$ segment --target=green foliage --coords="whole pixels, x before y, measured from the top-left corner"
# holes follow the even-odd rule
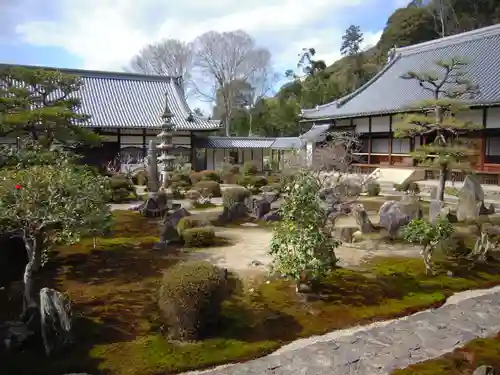
[[[84,166],[78,167],[63,159],[56,165],[34,165],[21,169],[0,169],[0,232],[6,233],[13,232],[22,232],[29,245],[37,237],[40,241],[32,244],[32,250],[47,256],[46,250],[56,243],[70,243],[76,241],[83,235],[93,235],[105,231],[110,222],[110,212],[107,204],[109,192],[106,178],[97,175]]]
[[[325,275],[336,264],[335,249],[340,243],[331,237],[331,232],[325,226],[327,215],[319,199],[320,183],[313,175],[301,171],[296,177],[294,183],[288,187],[288,195],[280,209],[281,220],[274,229],[270,252],[273,258],[273,269],[280,274],[284,274],[298,282],[302,281],[309,282]]]
[[[147,185],[147,179],[148,181],[147,174],[145,171],[141,170],[142,171],[139,171],[132,176],[132,180],[135,185],[143,186]]]
[[[202,180],[193,185],[193,189],[197,190],[198,191],[204,196],[217,197],[221,197],[221,192],[220,185],[218,182],[210,180]]]
[[[416,195],[420,193],[420,189],[419,185],[415,182],[406,181],[401,184],[396,184],[395,187],[396,191],[414,194]]]
[[[169,336],[174,339],[183,341],[198,340],[206,337],[220,318],[221,305],[226,296],[226,288],[227,284],[224,275],[224,271],[207,262],[195,261],[190,261],[177,264],[166,271],[163,278],[159,298],[159,305],[162,317],[167,327]]]
[[[189,177],[190,177],[190,180],[193,185],[201,181],[215,181],[219,183],[221,182],[221,180],[220,176],[216,171],[208,170],[203,170],[205,171],[196,172],[192,172]]]
[[[243,175],[237,180],[237,184],[242,186],[250,190],[257,190],[268,183],[267,179],[264,177],[252,175]]]
[[[380,193],[381,189],[380,184],[373,182],[371,183],[369,183],[366,188],[367,194],[367,195],[371,197],[378,196]]]
[[[197,228],[192,228],[186,229],[182,232],[182,236],[184,243],[186,247],[197,248],[209,247],[214,245],[216,239],[214,229],[210,227],[199,227]]]
[[[205,222],[199,218],[191,216],[187,216],[180,219],[177,225],[177,229],[178,233],[182,236],[183,232],[188,229],[196,228],[200,228],[205,226]]]
[[[116,175],[109,178],[109,186],[111,193],[110,202],[115,203],[123,203],[137,198],[135,188],[131,181],[127,177],[120,175]]]
[[[233,188],[225,189],[222,195],[224,207],[231,208],[234,204],[238,203],[242,203],[246,201],[245,200],[251,196],[251,192],[248,189],[235,187],[236,188]]]
[[[80,78],[58,72],[59,71],[16,67],[9,69],[5,69],[0,72],[0,136],[30,138],[47,150],[56,141],[61,144],[82,143],[93,145],[99,144],[101,140],[99,136],[81,125],[88,120],[88,115],[78,114],[81,104],[75,95],[83,85]]]
[[[191,185],[190,173],[180,172],[175,172],[171,175],[169,183],[177,183],[182,182],[184,186],[188,186]]]
[[[243,175],[257,175],[258,171],[258,167],[256,163],[254,162],[246,162],[243,166],[242,171]]]
[[[446,240],[454,233],[454,229],[451,223],[445,218],[439,218],[434,225],[423,219],[414,219],[402,229],[402,235],[405,241],[415,244],[434,247],[441,242]]]
[[[170,187],[174,199],[184,199],[185,195],[185,192],[189,189],[190,185],[190,183],[185,181],[186,180],[181,180],[179,181],[173,181],[170,183]]]

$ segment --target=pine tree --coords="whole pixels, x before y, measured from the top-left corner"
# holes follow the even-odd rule
[[[456,115],[470,109],[464,101],[477,95],[478,87],[466,78],[466,73],[464,68],[467,64],[459,58],[454,57],[449,60],[435,62],[442,72],[409,72],[400,78],[417,81],[422,89],[430,93],[433,98],[420,102],[411,108],[409,114],[403,115],[400,123],[396,125],[395,136],[399,138],[422,136],[433,140],[417,149],[411,154],[417,162],[423,165],[439,169],[439,182],[438,199],[443,201],[447,174],[454,168],[467,169],[470,165],[470,157],[475,154],[474,148],[469,145],[466,138],[459,138],[469,131],[481,128],[478,124],[459,120]]]

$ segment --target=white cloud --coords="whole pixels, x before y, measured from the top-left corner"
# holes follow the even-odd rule
[[[225,31],[242,29],[255,36],[265,44],[272,44],[272,48],[282,51],[275,54],[275,62],[279,65],[293,64],[302,47],[316,47],[321,57],[330,62],[338,57],[339,44],[343,30],[331,29],[315,31],[315,26],[328,15],[328,24],[339,24],[346,11],[353,10],[374,0],[255,0],[250,3],[228,0],[145,0],[139,2],[134,0],[53,0],[59,2],[60,16],[55,20],[32,21],[18,25],[16,30],[24,42],[39,46],[54,46],[63,48],[83,61],[84,69],[120,70],[141,47],[162,38],[175,38],[187,41],[208,30]],[[364,37],[369,41],[372,33],[367,32]],[[294,41],[292,35],[299,35],[298,42]]]

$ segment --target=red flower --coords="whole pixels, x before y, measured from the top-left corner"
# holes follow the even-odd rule
[[[16,185],[15,188],[17,189],[21,189],[21,185]]]

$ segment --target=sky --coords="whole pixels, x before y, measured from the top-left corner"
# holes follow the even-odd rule
[[[305,47],[315,47],[318,57],[330,64],[340,57],[340,47],[342,35],[351,24],[359,25],[364,34],[365,48],[377,43],[389,15],[397,8],[407,4],[409,0],[255,0],[251,1],[229,0],[89,0],[0,0],[0,62],[32,65],[99,70],[122,71],[129,61],[143,46],[165,38],[171,38],[189,41],[207,31],[213,30],[221,32],[242,29],[255,38],[257,44],[267,48],[272,52],[275,70],[282,72],[297,65],[298,54]]]

